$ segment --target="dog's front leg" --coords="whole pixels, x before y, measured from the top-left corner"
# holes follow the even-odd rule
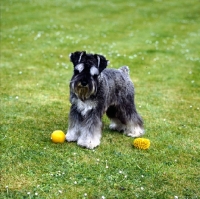
[[[102,133],[102,125],[101,118],[94,114],[95,113],[90,113],[92,114],[87,115],[84,120],[81,127],[80,132],[80,136],[78,139],[78,140],[77,144],[83,147],[85,147],[89,149],[92,149],[96,147],[100,144],[100,141]]]
[[[68,142],[77,141],[80,135],[80,130],[81,126],[82,118],[81,114],[78,112],[75,105],[72,105],[70,110],[69,119],[68,130],[66,135],[66,139]]]

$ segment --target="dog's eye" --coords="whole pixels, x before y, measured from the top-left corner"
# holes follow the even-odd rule
[[[94,75],[93,76],[94,79],[98,77],[98,75],[96,74]]]
[[[74,72],[75,75],[79,74],[79,71],[75,69]]]

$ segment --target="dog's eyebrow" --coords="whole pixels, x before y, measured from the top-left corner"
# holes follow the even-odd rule
[[[82,63],[78,64],[75,66],[75,69],[79,71],[79,73],[83,71],[84,68],[84,64]]]
[[[100,62],[100,58],[101,57],[97,56],[98,63],[98,67],[99,69]]]
[[[90,73],[93,77],[93,75],[98,75],[99,74],[99,70],[94,66],[93,65],[90,69]]]
[[[79,63],[80,63],[83,53],[84,52],[81,52],[78,62]]]

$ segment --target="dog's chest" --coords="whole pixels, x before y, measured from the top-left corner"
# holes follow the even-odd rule
[[[96,103],[94,101],[88,100],[84,101],[84,102],[79,99],[77,101],[77,110],[82,114],[80,115],[84,116],[90,111],[96,107]]]

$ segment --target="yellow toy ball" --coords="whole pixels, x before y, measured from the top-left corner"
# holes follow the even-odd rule
[[[52,142],[57,143],[64,143],[65,141],[65,135],[63,131],[60,130],[56,130],[51,134],[51,138]]]
[[[133,145],[134,146],[139,149],[144,149],[144,150],[149,148],[150,146],[150,140],[145,138],[136,138],[135,140],[134,138]]]

